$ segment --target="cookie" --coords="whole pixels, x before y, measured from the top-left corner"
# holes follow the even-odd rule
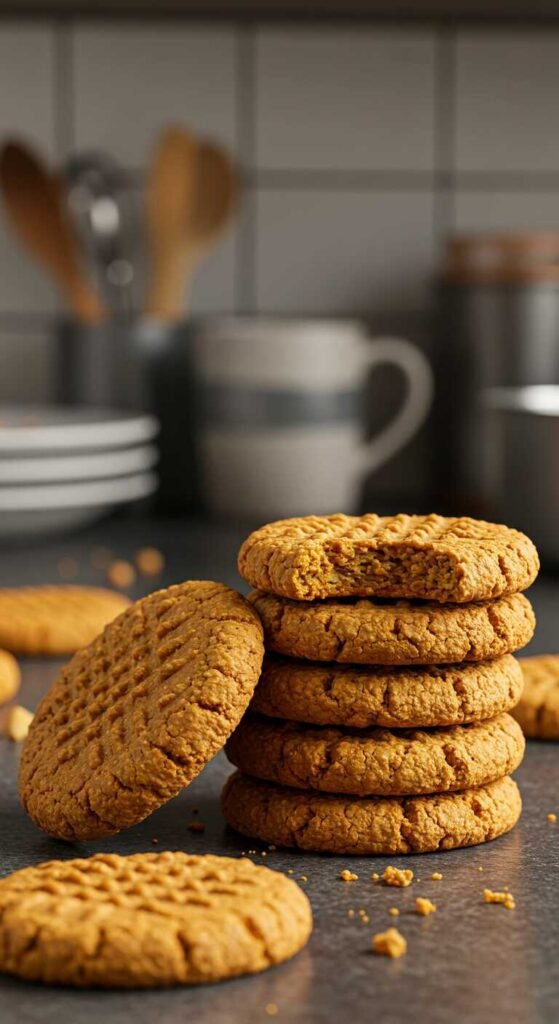
[[[244,835],[278,845],[319,852],[362,855],[393,855],[422,853],[474,845],[494,839],[513,828],[521,813],[520,793],[514,781],[507,777],[482,787],[449,794],[393,798],[350,798],[290,789],[235,773],[226,783],[222,796],[222,811],[228,824]]]
[[[505,526],[467,518],[448,518],[438,515],[418,516],[400,515],[383,517],[370,513],[361,517],[338,514],[281,520],[264,526],[250,535],[240,549],[238,564],[240,573],[253,587],[288,598],[305,601],[335,597],[366,596],[425,599],[440,602],[462,603],[489,599],[523,590],[533,582],[539,569],[537,550],[527,536]]]
[[[495,658],[523,647],[532,637],[535,626],[535,615],[527,598],[520,594],[469,605],[438,605],[433,603],[389,602],[368,599],[308,603],[292,601],[257,591],[248,595],[264,625],[267,649],[285,655],[318,661],[383,665],[415,665],[468,662]]]
[[[18,654],[31,655],[57,655],[72,654],[92,641],[102,629],[126,608],[130,603],[128,598],[103,588],[61,585],[0,589],[0,646]]]
[[[29,980],[80,987],[126,988],[209,982],[264,970],[293,956],[304,946],[313,928],[309,900],[296,884],[282,874],[254,864],[249,860],[214,856],[193,856],[178,851],[124,856],[101,854],[88,859],[53,861],[20,870],[0,881],[0,970]]]
[[[491,718],[513,707],[518,702],[523,686],[522,672],[517,660],[510,654],[490,661],[452,666],[438,665],[414,667],[352,666],[306,662],[267,655],[260,679],[251,703],[251,709],[272,718],[281,718],[318,725],[337,725],[361,728],[380,726],[391,728],[410,728],[455,725]]]
[[[559,655],[542,655],[518,659],[523,675],[524,687],[518,703],[512,712],[527,737],[536,739],[559,740]]]
[[[220,583],[189,581],[152,594],[131,606],[91,644],[76,654],[40,703],[23,748],[20,766],[20,798],[36,825],[55,836],[67,839],[93,839],[109,835],[140,821],[186,786],[221,748],[248,705],[259,676],[263,655],[262,627],[254,610],[239,594]]]
[[[21,675],[18,663],[11,653],[0,649],[0,705],[12,699],[19,690],[21,679]]]
[[[509,714],[503,714],[486,722],[429,730],[390,730],[386,729],[344,730],[333,727],[317,727],[247,715],[227,742],[226,751],[229,760],[244,773],[282,785],[357,796],[380,795],[402,795],[447,792],[485,785],[514,771],[523,758],[525,743],[521,728]]]

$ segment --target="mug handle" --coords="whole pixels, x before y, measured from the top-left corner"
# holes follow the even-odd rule
[[[430,410],[434,393],[434,376],[429,362],[417,347],[402,339],[393,337],[374,338],[367,346],[364,362],[369,371],[380,364],[393,365],[400,369],[406,379],[407,391],[401,407],[389,423],[373,438],[358,449],[358,460],[362,469],[370,472],[378,469],[404,447],[423,424]]]

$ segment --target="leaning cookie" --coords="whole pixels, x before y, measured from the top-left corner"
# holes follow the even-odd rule
[[[521,810],[520,793],[514,781],[507,777],[482,787],[449,794],[408,797],[353,798],[291,789],[236,773],[226,783],[222,796],[222,811],[229,825],[244,835],[277,845],[325,853],[368,855],[421,853],[475,845],[492,840],[512,829],[518,820]]]
[[[431,601],[461,603],[490,599],[526,589],[536,577],[539,567],[537,551],[527,536],[506,526],[467,518],[447,518],[439,515],[351,516],[338,514],[282,520],[265,525],[250,535],[241,547],[238,563],[240,573],[253,587],[295,600],[309,600],[355,596],[426,599]]]
[[[390,730],[386,729],[348,730],[331,727],[316,727],[246,715],[226,745],[227,756],[235,766],[248,775],[296,788],[357,796],[378,795],[408,795],[447,792],[485,785],[514,771],[522,760],[525,744],[521,729],[510,715],[502,714],[494,719],[469,725],[426,730]]]
[[[127,597],[104,588],[58,585],[0,589],[0,646],[17,654],[32,655],[59,655],[72,654],[92,641],[108,623],[115,619],[130,603]]]
[[[214,856],[194,856],[179,852],[125,856],[104,853],[88,859],[52,861],[21,870],[0,880],[0,970],[28,980],[79,987],[122,988],[144,988],[217,981],[264,970],[293,956],[306,944],[313,926],[309,900],[296,884],[282,874],[254,864],[249,860]]]
[[[140,821],[188,785],[219,750],[246,710],[257,682],[264,653],[262,627],[256,613],[240,594],[221,584],[207,581],[188,581],[150,595],[128,608],[95,641],[75,655],[40,703],[22,750],[19,784],[22,804],[37,825],[57,838],[92,839],[113,834]]]
[[[519,701],[512,713],[522,728],[525,735],[530,738],[549,740],[559,740],[559,655],[541,655],[518,659],[523,674],[524,686]]]
[[[251,709],[267,716],[320,725],[337,725],[361,728],[380,726],[391,728],[410,728],[455,725],[488,719],[510,709],[518,702],[523,686],[522,672],[518,661],[510,654],[489,661],[456,665],[433,665],[413,667],[363,666],[316,663],[268,655],[265,659],[260,679],[251,703]]]
[[[520,649],[531,640],[535,626],[535,617],[527,597],[518,594],[469,605],[443,605],[405,601],[385,602],[372,600],[304,602],[293,601],[256,590],[248,596],[264,624],[267,649],[285,655],[317,661],[385,665],[414,665],[475,662],[497,657]]]

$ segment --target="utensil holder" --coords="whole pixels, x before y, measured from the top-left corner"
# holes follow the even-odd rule
[[[100,406],[154,413],[159,420],[161,429],[158,441],[160,453],[158,505],[165,510],[192,509],[198,505],[198,493],[195,448],[195,391],[192,361],[192,327],[181,324],[171,326],[150,320],[141,320],[129,325],[110,323],[99,326],[89,326],[66,320],[58,325],[55,348],[57,397],[60,404]]]

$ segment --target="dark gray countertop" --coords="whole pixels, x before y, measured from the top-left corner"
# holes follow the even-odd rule
[[[91,1024],[102,1019],[107,1024],[242,1024],[275,1019],[282,1024],[349,1021],[353,1024],[426,1022],[475,1024],[538,1024],[559,1019],[559,825],[547,822],[548,811],[559,812],[559,745],[530,743],[525,761],[517,774],[526,805],[520,825],[509,835],[486,846],[457,852],[391,859],[391,863],[413,868],[417,882],[401,891],[373,885],[369,875],[386,867],[384,858],[341,858],[276,851],[262,861],[281,870],[293,869],[313,904],[315,931],[308,948],[290,963],[257,976],[201,988],[129,993],[81,992],[31,985],[7,978],[0,979],[0,1024]],[[169,849],[236,854],[248,847],[262,849],[225,828],[217,805],[220,787],[230,768],[221,754],[189,789],[140,825],[108,841],[70,846],[43,836],[23,814],[16,795],[17,747],[4,739],[0,743],[0,875],[47,858],[86,856],[103,850],[123,853]],[[188,522],[156,523],[118,520],[81,535],[45,545],[0,548],[1,584],[56,581],[59,558],[66,556],[80,560],[80,580],[102,583],[102,574],[91,569],[88,559],[93,545],[105,544],[121,557],[128,557],[142,544],[153,543],[165,551],[168,561],[164,583],[186,578],[217,578],[236,586],[235,553],[244,531],[228,527],[205,528]],[[540,621],[532,651],[559,650],[559,580],[544,577],[530,592]],[[397,962],[370,954],[371,934],[395,923],[386,910],[395,904],[403,912],[396,923],[408,940],[408,955]],[[30,660],[25,663],[21,702],[32,708],[60,667],[58,662]],[[516,899],[516,911],[482,904],[482,888],[510,887]],[[436,914],[424,919],[410,912],[417,895],[430,896],[439,906]],[[192,834],[187,827],[195,806],[206,825],[205,834]],[[344,884],[337,876],[346,865],[359,874],[358,882]],[[348,908],[366,908],[371,923],[348,918]],[[264,1007],[271,1002],[278,1006],[278,1016],[270,1019]],[[441,882],[431,881],[433,871],[443,872]],[[151,588],[138,586],[137,596]]]

